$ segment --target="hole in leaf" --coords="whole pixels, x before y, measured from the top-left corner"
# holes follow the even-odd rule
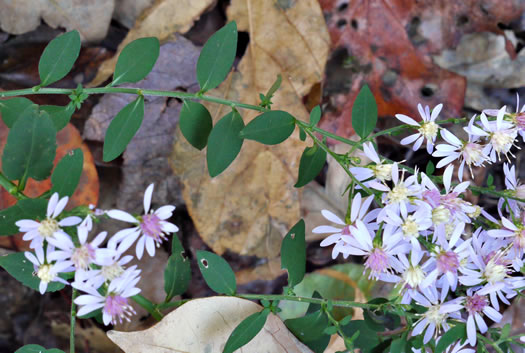
[[[185,251],[181,251],[180,254],[183,259],[183,261],[185,261],[189,258],[186,257]]]
[[[341,29],[342,28],[346,26],[347,22],[345,19],[341,19],[337,21],[336,26]]]
[[[358,23],[356,19],[352,19],[351,21],[351,25],[353,29],[357,30],[358,28]]]
[[[202,259],[201,261],[202,265],[206,268],[208,268],[208,261],[206,259]]]
[[[294,239],[295,237],[295,233],[292,233],[291,235],[291,239]]]

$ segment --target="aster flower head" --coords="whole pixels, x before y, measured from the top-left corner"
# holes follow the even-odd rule
[[[443,104],[439,104],[435,106],[431,114],[429,106],[425,106],[425,108],[420,104],[418,104],[418,110],[421,117],[422,121],[419,123],[410,117],[402,114],[396,114],[397,119],[406,124],[416,127],[419,131],[417,133],[409,136],[401,140],[401,144],[405,145],[414,143],[413,150],[418,150],[426,138],[427,142],[426,147],[429,154],[433,153],[434,144],[439,128],[435,121],[442,109]]]
[[[151,202],[154,185],[150,184],[146,190],[144,196],[144,215],[136,217],[124,211],[114,209],[107,212],[107,215],[111,218],[134,224],[134,227],[121,230],[112,237],[109,242],[115,248],[115,244],[119,244],[119,250],[124,251],[127,249],[138,239],[136,246],[136,254],[138,259],[141,259],[145,248],[150,256],[154,256],[155,252],[155,247],[160,245],[166,239],[168,234],[176,232],[180,229],[166,220],[171,217],[175,207],[170,205],[163,206],[155,210],[151,209]]]
[[[24,219],[20,220],[15,223],[19,228],[20,232],[25,233],[22,240],[30,241],[30,248],[34,249],[43,246],[44,242],[54,237],[59,234],[65,234],[61,228],[67,226],[73,226],[78,224],[83,220],[79,217],[73,216],[64,218],[60,220],[57,219],[66,206],[69,198],[66,196],[60,199],[58,193],[54,193],[51,197],[48,203],[46,215],[46,219],[39,221]]]
[[[489,143],[484,148],[483,153],[489,156],[492,162],[495,162],[501,159],[500,155],[502,154],[509,160],[508,154],[515,157],[510,151],[513,146],[516,147],[515,142],[517,134],[517,130],[513,124],[504,120],[505,110],[505,106],[499,110],[495,123],[493,120],[489,122],[485,114],[481,112],[480,119],[485,133],[479,136],[486,136]]]
[[[365,154],[368,158],[375,163],[375,164],[364,167],[354,167],[350,168],[350,172],[360,181],[364,181],[372,178],[375,180],[382,182],[391,180],[391,176],[392,164],[386,162],[380,158],[373,145],[371,142],[364,142],[363,145],[363,150]]]
[[[74,287],[86,293],[85,295],[81,295],[75,299],[75,303],[79,306],[78,315],[83,316],[95,310],[102,308],[103,320],[105,325],[121,323],[125,320],[130,322],[130,318],[135,312],[129,302],[129,298],[141,292],[140,289],[135,287],[140,279],[139,275],[140,271],[129,268],[124,274],[110,282],[104,295],[98,292],[95,288],[83,283],[72,283]]]
[[[59,273],[64,272],[69,272],[73,270],[71,261],[58,261],[54,262],[49,259],[54,250],[54,246],[48,246],[44,254],[44,247],[37,247],[34,254],[31,252],[25,252],[24,255],[34,266],[34,275],[40,279],[39,290],[41,294],[45,293],[49,284],[49,283],[58,281],[65,284],[69,283],[60,277],[59,278]]]

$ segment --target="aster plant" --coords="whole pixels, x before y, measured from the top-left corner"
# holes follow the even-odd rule
[[[243,320],[224,345],[224,352],[233,352],[251,340],[264,326],[252,322],[264,323],[270,312],[279,314],[279,302],[292,301],[311,304],[307,315],[315,314],[323,320],[284,321],[292,333],[313,350],[321,353],[334,333],[342,337],[347,351],[376,352],[489,352],[488,347],[497,352],[512,352],[515,346],[525,347],[522,337],[509,335],[510,326],[499,327],[504,307],[524,294],[523,260],[525,244],[525,190],[516,173],[514,162],[520,137],[525,137],[524,108],[511,114],[504,108],[490,109],[469,118],[440,119],[443,103],[432,108],[418,104],[419,118],[396,114],[402,125],[376,132],[377,108],[373,94],[366,84],[356,98],[352,113],[352,126],[361,140],[355,142],[317,127],[321,114],[320,106],[313,109],[309,122],[299,120],[286,112],[271,109],[272,99],[281,82],[280,76],[256,106],[207,95],[227,77],[236,56],[237,26],[232,21],[212,36],[203,48],[196,67],[200,90],[196,93],[128,88],[119,85],[141,81],[152,70],[160,51],[157,38],[140,38],[124,48],[118,59],[112,81],[106,87],[66,89],[46,87],[62,79],[71,69],[80,51],[80,36],[75,30],[55,38],[44,51],[39,64],[40,85],[27,89],[0,92],[0,112],[10,131],[2,157],[1,186],[18,200],[15,205],[0,212],[0,229],[3,236],[21,232],[31,251],[0,256],[0,265],[22,283],[42,293],[65,289],[72,293],[70,351],[75,352],[74,328],[77,318],[97,317],[107,326],[129,321],[135,315],[134,302],[161,321],[165,310],[183,305],[186,300],[171,300],[186,291],[192,274],[173,219],[174,205],[156,206],[153,183],[145,189],[141,215],[118,209],[102,210],[92,206],[66,207],[78,184],[83,164],[82,150],[70,151],[53,170],[57,133],[90,94],[111,93],[136,95],[136,99],[121,110],[110,123],[104,140],[103,159],[110,162],[123,152],[143,121],[145,95],[175,97],[184,101],[179,123],[182,134],[197,150],[206,148],[208,172],[212,178],[224,172],[240,152],[243,140],[253,140],[270,146],[284,142],[298,128],[300,140],[310,139],[312,147],[306,147],[300,161],[297,188],[305,185],[319,174],[329,154],[351,179],[344,196],[350,201],[345,216],[334,210],[320,211],[328,224],[314,224],[313,232],[325,236],[319,246],[332,248],[332,258],[340,256],[362,263],[363,277],[395,285],[389,298],[373,298],[368,302],[297,296],[293,288],[302,282],[306,270],[305,223],[300,219],[282,240],[281,265],[288,273],[288,284],[280,294],[238,294],[233,270],[221,257],[206,251],[196,251],[198,266],[209,288],[220,294],[260,301],[264,309]],[[166,301],[157,304],[140,295],[141,269],[130,263],[134,257],[155,256],[156,249],[171,241],[173,252],[165,268]],[[400,143],[418,151],[422,146],[429,155],[440,159],[436,168],[409,168],[404,161],[393,161],[378,153],[375,137],[411,131]],[[464,179],[465,165],[469,172],[504,161],[505,190],[496,190],[493,185],[478,186]],[[72,103],[49,111],[20,96],[32,94],[67,94]],[[52,188],[36,199],[23,194],[28,178],[43,180],[51,176]],[[326,138],[350,145],[353,151],[360,150],[372,161],[366,165],[351,154],[337,154],[326,142]],[[132,225],[112,234],[92,234],[101,218]],[[214,125],[206,107],[197,101],[226,105],[232,110]],[[352,320],[351,315],[336,321],[332,311],[338,307],[364,309],[364,320]],[[496,212],[468,200],[471,192],[498,199]],[[261,113],[245,126],[241,113],[248,109]],[[453,135],[451,125],[464,124],[461,134]],[[392,327],[382,324],[388,319],[397,324]],[[306,337],[303,333],[307,328],[316,334]],[[39,148],[23,148],[30,141]]]

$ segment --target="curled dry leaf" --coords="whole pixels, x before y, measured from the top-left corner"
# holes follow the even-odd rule
[[[183,305],[173,312],[164,317],[162,321],[147,330],[142,331],[128,332],[109,331],[107,336],[126,353],[202,352],[217,353],[222,351],[229,336],[236,326],[244,319],[254,313],[261,311],[262,307],[250,301],[232,297],[212,297],[208,298],[196,299]],[[246,345],[239,350],[239,352],[260,352],[263,347],[266,353],[311,353],[309,349],[300,342],[289,332],[284,324],[277,316],[270,314],[263,329]]]
[[[245,140],[240,154],[227,170],[211,180],[206,169],[205,151],[199,151],[190,146],[183,138],[179,138],[174,148],[173,165],[175,173],[180,176],[184,185],[183,194],[190,214],[202,238],[216,252],[221,254],[228,249],[242,255],[251,255],[271,259],[277,257],[283,236],[300,218],[300,191],[292,186],[296,183],[298,163],[304,144],[295,133],[283,143],[275,146],[266,146],[253,141]],[[280,73],[283,78],[281,87],[274,97],[272,109],[285,110],[298,119],[308,122],[308,114],[301,100],[322,77],[329,47],[329,40],[321,10],[317,1],[308,0],[283,3],[270,0],[233,0],[227,11],[229,20],[235,20],[240,31],[250,32],[250,43],[237,68],[218,89],[211,91],[210,95],[251,104],[259,104],[259,92],[266,92]],[[227,107],[207,104],[215,122],[229,112]],[[246,124],[259,114],[252,111],[239,110]]]
[[[52,1],[44,0],[19,0],[15,1],[5,0],[0,0],[0,28],[4,31],[14,34],[20,34],[31,31],[37,28],[43,19],[50,26],[54,28],[62,27],[69,31],[74,29],[78,30],[84,40],[91,41],[98,41],[105,38],[112,17],[114,6],[114,0],[56,0]]]
[[[99,195],[99,180],[92,154],[88,148],[83,142],[80,133],[72,124],[68,124],[66,127],[57,133],[57,143],[58,147],[54,162],[54,166],[68,153],[77,148],[81,148],[84,157],[83,168],[79,183],[76,190],[68,204],[68,208],[70,208],[82,205],[97,204]],[[28,179],[24,193],[30,197],[37,197],[52,187],[50,178],[43,181],[36,181],[32,179]],[[16,204],[16,199],[2,188],[0,191],[0,210]],[[0,150],[2,152],[7,139],[8,129],[0,119]],[[13,238],[16,245],[22,250],[28,250],[28,243],[23,241],[19,235],[15,235]],[[11,247],[12,244],[7,237],[0,237],[0,247]]]
[[[90,84],[90,86],[97,86],[104,82],[114,71],[118,56],[124,47],[129,43],[136,39],[144,37],[157,37],[160,41],[164,41],[175,33],[183,33],[187,32],[204,11],[211,7],[215,0],[158,0],[151,7],[147,8],[137,20],[132,28],[120,44],[114,57],[108,60],[101,65],[96,76]]]

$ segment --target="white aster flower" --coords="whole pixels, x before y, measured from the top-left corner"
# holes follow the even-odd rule
[[[414,151],[419,149],[425,139],[427,140],[426,148],[428,153],[432,155],[435,140],[440,127],[435,122],[435,121],[442,109],[443,104],[436,105],[430,114],[429,106],[425,106],[424,110],[422,105],[418,103],[418,110],[423,121],[419,123],[412,118],[402,114],[395,114],[396,118],[406,124],[417,127],[418,131],[417,133],[409,136],[401,140],[401,144],[406,145],[415,142],[413,148]]]
[[[107,288],[105,296],[103,295],[94,288],[88,285],[84,285],[75,282],[71,285],[76,288],[89,294],[81,295],[75,299],[75,303],[79,305],[78,316],[83,316],[102,307],[103,321],[105,325],[121,323],[125,320],[130,321],[130,318],[135,312],[127,299],[139,293],[141,289],[134,287],[140,279],[137,275],[141,271],[129,269],[121,276],[111,281]]]
[[[375,163],[375,164],[364,167],[354,167],[350,168],[350,172],[355,176],[357,180],[364,181],[372,178],[381,182],[387,181],[391,180],[391,173],[392,165],[391,163],[387,163],[383,160],[381,160],[372,143],[370,142],[364,142],[363,145],[363,150],[365,154],[368,158]]]
[[[517,130],[513,124],[503,120],[505,113],[505,106],[499,111],[495,122],[493,121],[489,122],[485,114],[481,113],[480,117],[481,123],[485,131],[484,136],[488,134],[487,138],[489,142],[484,148],[483,153],[489,156],[492,162],[496,162],[497,160],[501,160],[500,155],[502,154],[509,160],[508,154],[515,157],[510,151],[513,146],[518,147],[515,145],[515,141],[517,134]]]
[[[27,241],[31,241],[30,248],[34,249],[43,246],[44,240],[48,240],[58,234],[64,234],[63,230],[59,227],[72,226],[79,224],[82,220],[80,217],[73,216],[65,218],[59,221],[57,218],[64,209],[68,201],[68,197],[66,196],[59,200],[59,197],[58,193],[54,193],[51,197],[48,203],[46,215],[46,219],[39,222],[34,220],[24,219],[20,220],[15,223],[19,228],[20,232],[24,232],[23,240]]]
[[[138,259],[141,259],[145,248],[150,256],[154,256],[156,246],[159,247],[163,240],[167,239],[166,235],[176,232],[180,229],[175,225],[166,221],[172,216],[175,206],[168,205],[160,207],[156,210],[150,209],[152,196],[154,185],[150,184],[146,190],[144,196],[144,206],[145,214],[139,217],[135,217],[125,211],[117,210],[111,210],[106,213],[111,218],[134,224],[135,227],[122,230],[118,232],[110,239],[109,243],[117,243],[123,252],[127,249],[138,239],[136,247],[136,254]]]
[[[34,254],[31,252],[25,252],[24,255],[34,266],[35,271],[34,274],[40,279],[39,290],[41,294],[45,293],[50,282],[58,281],[67,285],[69,283],[57,275],[62,272],[69,272],[73,270],[72,263],[69,261],[59,261],[52,263],[49,259],[54,250],[53,246],[48,245],[45,256],[43,247],[37,247]]]

